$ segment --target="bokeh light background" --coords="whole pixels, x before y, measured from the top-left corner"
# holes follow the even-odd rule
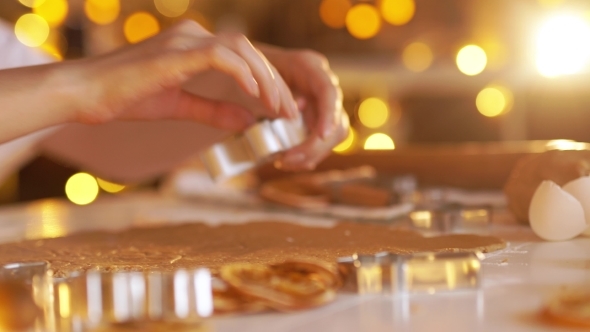
[[[335,153],[353,153],[361,149],[395,149],[414,143],[548,139],[590,140],[590,3],[586,0],[247,0],[4,0],[0,4],[0,17],[13,26],[15,35],[21,43],[46,53],[60,61],[105,53],[127,44],[141,42],[182,19],[194,20],[213,32],[225,31],[242,33],[254,40],[286,47],[315,49],[327,55],[340,78],[352,127],[347,139],[334,149]],[[76,173],[68,181],[86,181],[85,186],[96,192],[115,193],[127,190],[124,186]]]

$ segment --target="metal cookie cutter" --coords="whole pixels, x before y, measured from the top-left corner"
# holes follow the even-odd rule
[[[271,160],[276,154],[287,150],[300,144],[304,141],[306,134],[302,120],[300,118],[295,120],[282,119],[268,120],[264,120],[254,125],[247,129],[242,133],[231,137],[222,142],[215,144],[201,153],[201,159],[205,165],[208,172],[212,179],[216,181],[226,179],[254,168],[260,164]]]
[[[474,289],[479,287],[482,254],[478,253],[466,252],[464,253],[421,253],[409,255],[399,255],[388,253],[380,253],[373,255],[356,255],[340,258],[337,263],[339,271],[344,281],[344,289],[362,294],[371,293],[432,293],[444,291],[451,291],[465,289]]]
[[[93,271],[75,274],[68,278],[55,280],[49,284],[45,311],[54,314],[46,320],[46,331],[77,331],[113,324],[136,322],[173,322],[178,321],[199,323],[206,317],[212,316],[213,311],[212,278],[208,269],[201,268],[194,270],[178,270],[170,273],[150,272],[101,272]]]
[[[437,209],[433,209],[417,210],[410,213],[409,218],[413,228],[421,232],[429,234],[449,233],[464,230],[485,230],[491,224],[493,209],[488,206],[470,206],[448,205]]]

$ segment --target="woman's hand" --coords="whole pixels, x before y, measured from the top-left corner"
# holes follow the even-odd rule
[[[214,36],[193,21],[183,21],[170,29],[140,43],[100,57],[80,61],[78,75],[89,86],[84,92],[85,100],[76,114],[76,120],[83,123],[103,123],[114,119],[131,120],[182,119],[196,121],[228,130],[240,130],[255,122],[254,114],[244,108],[235,104],[207,99],[182,91],[182,85],[192,77],[201,72],[212,69],[225,73],[234,79],[242,89],[252,96],[260,99],[265,106],[265,117],[272,118],[297,116],[298,110],[291,94],[281,76],[276,74],[266,59],[244,36],[236,35],[228,36],[224,35]]]
[[[349,127],[349,120],[342,104],[342,92],[339,86],[338,79],[329,67],[327,59],[322,55],[316,52],[308,50],[286,50],[264,45],[257,45],[276,69],[283,78],[293,93],[303,114],[307,126],[311,129],[310,136],[303,144],[288,151],[278,163],[279,167],[290,170],[307,169],[313,169],[331,150],[347,136]]]
[[[348,118],[342,107],[342,94],[336,77],[331,71],[325,58],[319,54],[311,51],[292,51],[266,46],[256,48],[243,36],[213,35],[192,21],[183,21],[170,29],[142,42],[102,56],[35,67],[29,67],[0,71],[0,104],[4,106],[0,112],[0,143],[43,128],[69,122],[96,124],[116,120],[143,120],[176,119],[191,120],[232,131],[242,130],[257,120],[252,112],[237,104],[200,97],[182,90],[183,85],[200,72],[216,70],[227,74],[249,95],[262,103],[263,116],[269,118],[285,117],[294,119],[301,111],[311,134],[304,143],[286,152],[279,161],[283,168],[291,170],[311,169],[323,158],[346,136],[348,129]]]

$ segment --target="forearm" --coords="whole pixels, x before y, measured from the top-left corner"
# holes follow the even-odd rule
[[[0,71],[0,143],[52,126],[73,121],[78,103],[77,99],[84,97],[75,91],[80,89],[80,84],[75,79],[69,63],[58,63],[39,66],[25,67]]]

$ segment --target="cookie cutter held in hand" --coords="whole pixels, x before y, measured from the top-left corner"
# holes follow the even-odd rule
[[[454,253],[420,253],[408,255],[399,255],[383,252],[372,255],[354,255],[337,259],[338,269],[344,281],[343,289],[361,294],[373,293],[434,293],[444,291],[452,291],[478,288],[480,283],[481,261],[483,257],[481,253],[466,252]]]
[[[306,136],[305,128],[301,119],[291,120],[282,118],[273,120],[264,120],[252,126],[244,131],[210,147],[201,153],[201,158],[211,178],[216,181],[223,180],[235,176],[252,169],[263,163],[271,161],[276,154],[283,152],[296,146],[302,143]]]

